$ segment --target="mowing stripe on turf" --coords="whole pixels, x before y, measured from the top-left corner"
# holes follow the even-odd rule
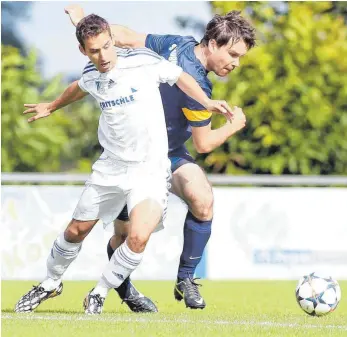
[[[192,324],[226,325],[245,326],[243,325],[285,328],[302,328],[319,329],[317,328],[335,329],[347,331],[347,325],[329,325],[309,324],[285,323],[266,321],[251,321],[235,320],[231,321],[223,320],[192,320],[176,318],[178,319],[158,319],[146,317],[127,318],[125,317],[111,317],[79,315],[68,315],[64,314],[60,315],[37,315],[33,313],[22,313],[18,314],[3,314],[1,318],[6,320],[38,320],[79,321],[90,321],[113,322],[125,322],[148,323],[170,323],[175,324],[179,323]]]

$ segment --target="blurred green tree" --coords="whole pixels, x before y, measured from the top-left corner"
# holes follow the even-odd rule
[[[222,79],[212,76],[215,98],[226,98],[231,104],[243,107],[248,119],[246,128],[212,153],[197,155],[198,161],[210,172],[237,174],[250,173],[283,174],[347,174],[347,139],[346,135],[347,117],[347,57],[347,29],[344,23],[344,9],[327,2],[214,2],[210,5],[216,13],[224,13],[237,8],[254,23],[258,33],[258,46],[242,60],[242,66],[227,79]],[[99,114],[99,110],[91,100],[84,100],[55,113],[45,120],[29,124],[21,113],[24,109],[23,104],[51,100],[61,93],[64,87],[61,78],[57,77],[48,83],[43,80],[37,69],[37,56],[32,52],[24,59],[18,49],[2,45],[2,171],[73,171],[88,172],[92,161],[99,155],[99,149],[96,132]],[[217,116],[212,119],[215,127],[223,123],[223,117]],[[201,25],[194,23],[195,29],[201,29]]]
[[[214,98],[226,98],[230,104],[242,107],[247,116],[247,127],[211,154],[197,156],[198,160],[208,171],[233,174],[255,173],[264,174],[346,174],[347,170],[347,66],[347,28],[344,23],[344,18],[341,14],[329,11],[332,2],[282,2],[278,4],[267,2],[228,2],[218,1],[211,4],[216,13],[225,13],[231,10],[240,10],[256,26],[258,37],[258,46],[249,52],[241,62],[241,67],[233,72],[228,79],[220,79],[215,76],[211,76],[214,86]],[[223,117],[215,116],[212,123],[216,127],[223,123]]]
[[[63,91],[64,87],[60,77],[56,77],[48,83],[42,79],[36,68],[37,64],[37,58],[35,52],[30,52],[26,58],[21,55],[19,49],[9,46],[2,46],[2,61],[1,66],[2,76],[1,137],[2,143],[1,154],[2,158],[1,167],[3,172],[11,172],[15,171],[24,172],[36,171],[41,172],[51,172],[71,170],[89,172],[91,163],[98,154],[97,147],[97,137],[96,133],[99,115],[98,110],[94,103],[83,100],[56,112],[48,118],[29,124],[27,122],[27,116],[22,116],[23,103],[35,103],[49,101],[56,97]]]
[[[328,7],[327,5],[324,9],[323,13],[333,13],[343,15],[345,20],[345,23],[347,23],[347,5],[345,1],[330,1]]]

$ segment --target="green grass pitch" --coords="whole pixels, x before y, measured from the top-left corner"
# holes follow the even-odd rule
[[[61,296],[46,301],[32,314],[14,314],[13,309],[16,302],[36,282],[2,281],[2,337],[87,337],[98,336],[113,337],[118,336],[125,337],[130,336],[149,337],[194,336],[201,337],[206,336],[251,337],[276,336],[286,337],[305,336],[347,336],[347,302],[344,297],[347,292],[347,281],[340,283],[342,291],[342,299],[336,311],[324,317],[309,317],[297,305],[294,294],[296,282],[290,281],[228,281],[220,282],[203,280],[201,292],[208,304],[204,310],[187,310],[182,302],[176,302],[173,297],[173,282],[161,281],[138,281],[134,284],[145,294],[151,297],[156,302],[160,312],[156,314],[136,314],[130,312],[124,303],[123,306],[113,289],[106,300],[103,315],[97,316],[83,315],[82,302],[87,292],[94,286],[96,282],[64,282],[64,290]]]

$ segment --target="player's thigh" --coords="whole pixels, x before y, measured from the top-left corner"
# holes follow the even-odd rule
[[[148,176],[148,178],[139,183],[137,185],[128,195],[127,203],[130,220],[129,234],[136,232],[146,235],[163,228],[163,223],[165,219],[169,192],[168,187],[167,178],[152,176]]]
[[[172,184],[171,191],[186,202],[190,208],[194,208],[197,205],[205,205],[212,208],[213,202],[213,193],[211,185],[208,180],[206,175],[203,171],[197,164],[193,163],[186,163],[175,170],[172,175],[171,186]]]
[[[163,214],[163,208],[161,204],[156,200],[149,197],[138,202],[132,209],[130,213],[130,223],[128,235],[129,238],[137,238],[138,241],[143,242],[147,242],[152,232],[156,230],[161,221]]]
[[[80,221],[90,221],[98,219],[102,219],[104,226],[113,222],[121,211],[126,203],[126,197],[124,193],[120,188],[107,186],[101,186],[93,184],[86,184],[85,188],[80,198],[73,215],[73,219]]]

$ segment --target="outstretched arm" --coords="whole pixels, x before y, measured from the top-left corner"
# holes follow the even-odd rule
[[[114,45],[121,48],[138,48],[145,47],[145,43],[147,34],[142,34],[134,31],[124,26],[118,25],[113,24],[112,26],[111,24],[111,30],[113,37],[114,41]]]
[[[219,113],[225,115],[228,119],[232,119],[232,111],[227,102],[220,100],[211,100],[195,79],[188,73],[184,72],[182,68],[158,56],[156,57],[161,60],[156,63],[151,65],[149,73],[160,83],[167,83],[171,86],[175,84],[189,97],[200,104],[203,107],[211,113]]]
[[[52,113],[57,110],[85,97],[88,93],[81,90],[78,84],[78,81],[75,81],[67,87],[63,93],[56,99],[52,102],[48,103],[28,104],[23,104],[28,109],[23,112],[23,114],[31,113],[35,113],[35,115],[28,119],[29,123],[41,118],[48,117]]]
[[[124,26],[118,25],[111,25],[111,32],[113,36],[115,42],[115,46],[123,48],[136,48],[145,47],[145,43],[147,34],[138,33]],[[78,5],[72,5],[65,8],[65,13],[69,15],[71,21],[74,26],[77,26],[78,22],[85,16],[83,9]]]
[[[221,145],[226,141],[238,131],[244,128],[246,124],[246,118],[241,108],[237,107],[232,108],[233,116],[231,121],[228,120],[224,125],[217,129],[213,130],[211,128],[211,123],[205,126],[201,127],[192,127],[192,137],[194,146],[199,153],[208,153],[212,151]]]
[[[220,100],[211,100],[206,94],[196,81],[192,76],[184,72],[182,72],[177,81],[176,84],[184,93],[195,100],[203,106],[209,111],[211,112],[224,114],[228,119],[231,119],[233,115],[232,111],[226,101]]]

